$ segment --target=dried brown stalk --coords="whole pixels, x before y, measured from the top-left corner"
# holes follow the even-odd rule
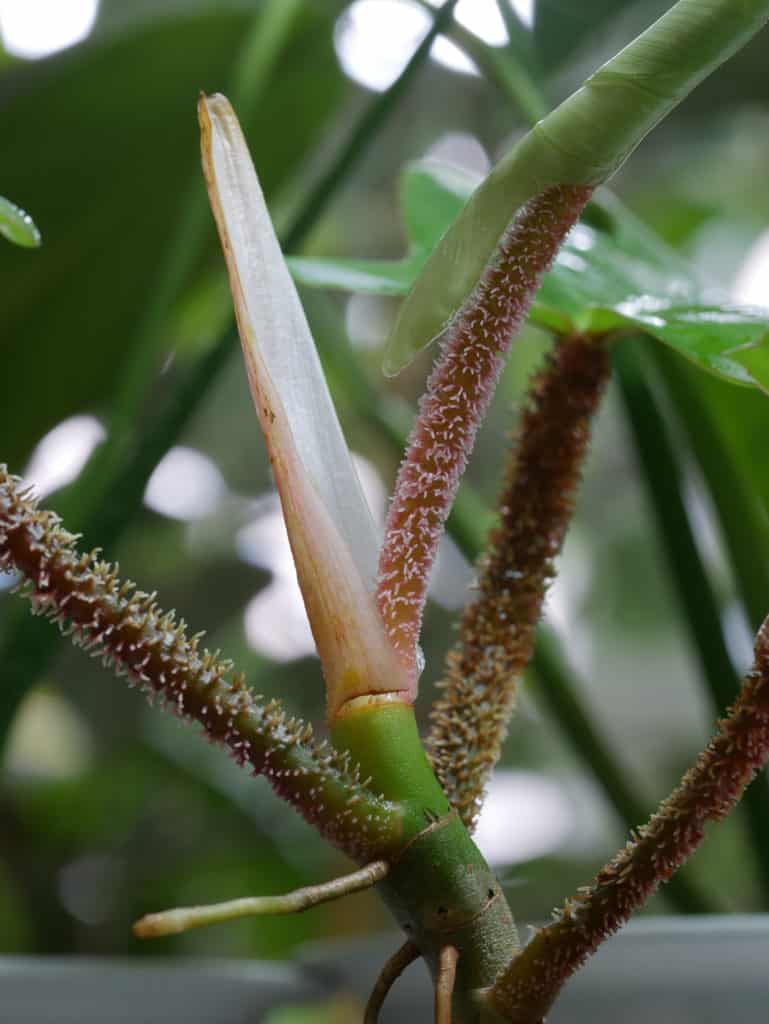
[[[447,795],[469,829],[475,825],[487,779],[497,761],[516,697],[517,681],[532,656],[536,627],[553,567],[572,514],[576,489],[590,436],[591,423],[603,395],[610,370],[609,355],[599,341],[575,336],[562,340],[532,383],[499,502],[500,522],[490,535],[487,552],[480,564],[478,595],[462,616],[459,641],[447,657],[447,673],[430,717],[432,724],[426,742],[433,766]]]

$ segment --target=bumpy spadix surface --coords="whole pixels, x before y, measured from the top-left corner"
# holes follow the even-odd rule
[[[204,172],[226,260],[250,386],[280,496],[299,581],[327,683],[330,715],[347,699],[372,693],[406,691],[409,685],[383,629],[372,593],[378,540],[335,413],[307,322],[277,241],[247,147],[234,112],[224,96],[202,97],[199,104]]]
[[[443,527],[481,422],[493,394],[507,351],[529,308],[545,271],[593,191],[587,186],[552,187],[525,205],[517,216],[497,256],[446,339],[427,386],[405,460],[400,469],[386,527],[385,540],[380,559],[378,600],[387,630],[404,663],[413,669],[429,574]]]

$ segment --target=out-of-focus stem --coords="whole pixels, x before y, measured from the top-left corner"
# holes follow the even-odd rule
[[[384,861],[375,861],[350,874],[336,878],[328,882],[301,888],[282,895],[243,898],[210,905],[178,908],[146,915],[134,924],[133,931],[138,938],[152,938],[176,934],[195,928],[251,916],[278,915],[298,913],[320,904],[371,888],[387,875],[390,866]]]
[[[642,477],[658,528],[660,539],[696,658],[716,713],[729,706],[739,690],[739,676],[730,657],[724,636],[718,602],[698,548],[684,502],[680,464],[667,425],[656,407],[640,340],[633,337],[615,346],[615,364],[620,391],[639,461]],[[765,784],[751,788],[746,795],[745,812],[752,842],[751,847],[761,876],[764,905],[769,904],[769,792]]]
[[[757,629],[761,622],[769,599],[769,521],[756,495],[750,489],[748,482],[730,457],[717,428],[704,396],[681,358],[656,344],[647,348],[659,372],[660,384],[668,391],[678,417],[702,472],[717,513],[741,598],[753,629]]]
[[[378,1024],[380,1011],[390,990],[406,968],[421,956],[417,947],[411,942],[407,940],[388,960],[383,967],[379,975],[366,1005],[363,1024]]]
[[[204,248],[211,229],[210,217],[204,191],[200,186],[200,175],[197,171],[185,189],[176,231],[170,241],[130,348],[130,354],[109,413],[107,440],[92,456],[64,513],[67,518],[82,522],[94,509],[131,454],[138,420],[150,383],[167,355],[163,335],[172,308]],[[231,80],[233,101],[245,110],[253,109],[269,80],[303,6],[301,0],[266,0],[255,16],[234,64]]]
[[[432,25],[397,79],[382,93],[365,108],[349,135],[346,143],[336,155],[332,164],[312,188],[310,198],[294,219],[292,224],[283,237],[285,251],[291,252],[300,245],[326,208],[328,203],[369,144],[378,133],[390,114],[409,88],[413,80],[428,58],[433,43],[440,34],[450,26],[457,0],[446,0],[439,9],[430,11],[433,17]]]

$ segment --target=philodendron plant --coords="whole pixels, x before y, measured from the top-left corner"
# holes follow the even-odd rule
[[[687,860],[702,838],[705,823],[726,815],[769,754],[769,621],[757,633],[754,666],[706,750],[667,800],[606,867],[521,948],[510,905],[471,836],[515,701],[516,683],[531,656],[543,599],[569,520],[592,422],[610,375],[610,350],[644,332],[740,386],[769,387],[768,312],[733,309],[698,291],[670,254],[627,220],[611,198],[593,196],[652,127],[705,76],[758,31],[769,17],[769,0],[682,0],[522,139],[468,198],[465,183],[440,168],[417,168],[459,213],[441,239],[419,240],[403,265],[294,263],[294,272],[308,282],[408,293],[388,349],[387,370],[393,373],[434,337],[443,339],[395,487],[382,543],[377,536],[328,393],[309,328],[275,235],[234,111],[222,96],[200,97],[204,174],[226,259],[248,378],[280,496],[299,580],[326,681],[329,742],[316,743],[311,726],[258,699],[230,663],[203,649],[184,626],[94,553],[81,555],[56,515],[39,509],[17,480],[0,469],[0,566],[22,573],[32,609],[53,619],[78,643],[186,719],[195,719],[242,764],[269,779],[275,791],[358,865],[351,875],[293,893],[150,914],[136,924],[137,935],[161,935],[246,914],[290,912],[375,885],[405,934],[405,942],[383,969],[365,1013],[372,1024],[391,984],[410,962],[423,956],[434,978],[436,1022],[537,1024],[586,957]],[[425,741],[418,735],[413,708],[420,671],[419,633],[430,570],[462,474],[512,340],[529,312],[556,336],[546,367],[534,380],[500,495],[498,520],[478,569],[478,587],[463,616]],[[576,224],[586,207],[615,233]]]

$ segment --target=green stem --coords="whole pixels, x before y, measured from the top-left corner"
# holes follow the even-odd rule
[[[549,107],[542,91],[536,83],[527,65],[529,61],[525,60],[522,34],[529,35],[511,10],[510,15],[518,22],[515,35],[508,29],[510,40],[508,47],[494,47],[487,44],[471,31],[456,21],[446,34],[484,73],[506,99],[519,109],[528,123],[533,124],[547,114]],[[434,9],[428,0],[418,0],[421,7],[433,15]]]
[[[648,371],[637,338],[624,341],[615,348],[615,365],[621,393],[649,502],[652,506],[664,552],[696,657],[715,711],[720,715],[732,704],[740,690],[740,678],[732,662],[724,637],[718,602],[695,540],[682,495],[681,469],[669,431],[655,407],[654,396],[648,382]],[[761,880],[763,904],[769,907],[769,793],[766,786],[757,784],[748,789],[744,801],[752,848]]]
[[[560,653],[560,644],[554,632],[545,625],[540,625],[538,642],[532,662],[533,674],[540,684],[534,688],[534,697],[552,715],[562,733],[591,773],[625,827],[632,829],[648,817],[648,804],[635,790],[621,763],[594,725],[580,695],[586,687]],[[411,424],[411,414],[395,400],[385,400],[376,395],[367,375],[344,340],[344,333],[333,323],[324,323],[323,311],[327,305],[316,299],[316,334],[327,372],[346,374],[355,414],[387,442],[396,458],[401,455]],[[493,517],[479,494],[465,481],[461,485],[447,525],[447,531],[470,563],[475,563],[485,546],[487,533]],[[679,913],[714,912],[713,902],[688,877],[689,868],[679,872],[660,893]]]
[[[504,77],[509,81],[511,89],[509,93],[511,99],[516,102],[532,124],[544,117],[551,108],[543,83],[543,75],[533,42],[533,33],[523,23],[509,0],[497,0],[497,6],[508,34],[509,42],[502,52],[506,57]]]
[[[427,760],[410,704],[370,705],[356,703],[332,724],[332,739],[337,750],[349,750],[362,769],[371,775],[374,789],[381,788],[386,799],[398,804],[403,814],[402,845],[390,862],[390,871],[377,888],[399,924],[427,962],[433,977],[437,977],[441,950],[449,944],[459,951],[455,1005],[461,1020],[480,1020],[473,1005],[474,993],[490,986],[520,948],[512,915],[497,880],[446,799]]]

